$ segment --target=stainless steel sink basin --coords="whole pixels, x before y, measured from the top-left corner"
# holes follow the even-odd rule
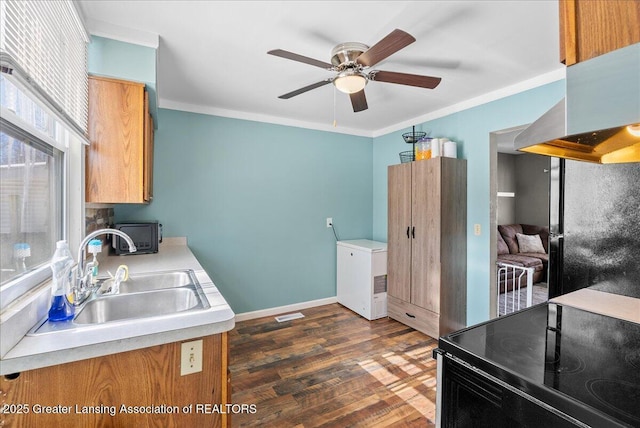
[[[161,317],[168,319],[172,316],[188,311],[204,310],[210,308],[208,300],[193,271],[189,270],[173,271],[131,275],[127,281],[120,284],[120,294],[101,294],[96,292],[84,303],[76,309],[76,316],[72,321],[60,322],[49,322],[46,318],[27,334],[34,335],[79,329],[83,330],[118,321],[122,322],[131,321],[152,317]],[[108,289],[110,278],[99,283]]]
[[[181,287],[188,285],[199,284],[193,271],[189,270],[175,271],[160,272],[137,274],[133,274],[129,276],[128,280],[120,283],[120,294],[140,292]],[[106,290],[114,283],[113,279],[109,278],[99,282],[100,289]]]
[[[146,292],[111,295],[104,296],[87,302],[78,313],[73,322],[77,324],[98,324],[127,319],[167,315],[193,309],[204,309],[203,298],[198,295],[198,291],[194,286],[185,287],[165,289]]]

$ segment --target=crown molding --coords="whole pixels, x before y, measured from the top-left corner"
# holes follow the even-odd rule
[[[120,26],[93,19],[87,19],[85,23],[90,34],[101,37],[117,40],[123,42],[135,44],[157,49],[159,46],[159,35],[157,34]]]
[[[561,68],[532,78],[464,101],[427,114],[416,117],[391,126],[379,129],[372,132],[374,138],[404,129],[411,126],[440,118],[506,97],[513,95],[560,80],[565,79],[566,75],[566,67]]]
[[[317,123],[297,120],[276,116],[217,108],[213,107],[183,103],[165,99],[159,99],[159,108],[189,112],[236,119],[267,123],[329,132],[372,138],[371,132],[359,129],[342,127],[338,126],[335,127],[330,124],[324,125]]]

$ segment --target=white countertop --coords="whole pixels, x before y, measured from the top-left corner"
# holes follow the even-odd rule
[[[100,257],[100,276],[104,276],[109,270],[113,275],[120,264],[127,264],[130,274],[189,269],[193,270],[210,304],[210,309],[198,311],[187,311],[173,316],[168,320],[157,317],[107,323],[99,326],[85,329],[78,328],[71,331],[47,333],[34,336],[24,336],[0,361],[0,375],[28,370],[164,344],[220,333],[234,329],[236,316],[188,247],[184,238],[166,238],[157,254]]]
[[[603,315],[626,320],[631,322],[640,323],[640,299],[621,295],[604,292],[587,288],[584,288],[550,299],[550,302],[572,307]]]

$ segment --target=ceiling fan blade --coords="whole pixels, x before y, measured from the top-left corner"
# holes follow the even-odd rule
[[[332,82],[332,79],[325,79],[325,80],[317,82],[312,84],[296,90],[280,96],[277,98],[284,99],[288,99],[306,92],[317,88],[325,85]]]
[[[350,94],[350,97],[354,112],[358,112],[366,110],[368,107],[365,95],[364,88],[358,92]]]
[[[368,80],[406,85],[432,89],[438,86],[442,78],[436,77],[394,72],[382,71],[376,71],[369,72]]]
[[[413,36],[399,29],[395,29],[381,40],[359,56],[356,60],[358,64],[371,67],[381,61],[412,43],[416,40]]]
[[[325,62],[294,53],[279,49],[267,51],[268,54],[296,61],[315,66],[326,69],[332,69],[333,65]]]

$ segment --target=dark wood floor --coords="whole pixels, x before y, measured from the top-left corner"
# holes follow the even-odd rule
[[[436,361],[432,359],[432,351],[437,345],[437,341],[400,323],[387,318],[369,321],[338,304],[334,304],[299,311],[304,314],[305,318],[279,323],[272,317],[239,322],[229,336],[232,401],[237,404],[255,404],[256,414],[244,413],[232,415],[232,427],[258,426],[263,427],[433,427],[435,418]]]

